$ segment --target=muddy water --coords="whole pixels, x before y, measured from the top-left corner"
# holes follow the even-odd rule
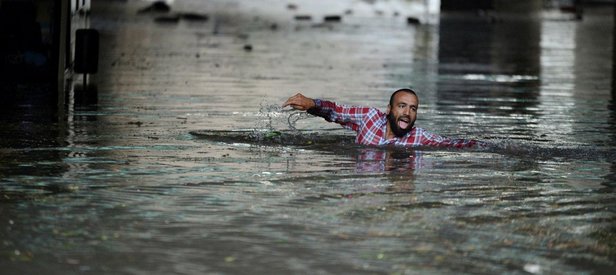
[[[26,113],[3,118],[0,212],[0,266],[3,274],[79,274],[324,273],[483,273],[583,274],[612,272],[616,264],[616,194],[616,113],[612,82],[612,18],[611,9],[588,9],[584,21],[570,21],[553,13],[542,18],[504,17],[496,21],[484,17],[448,15],[433,23],[409,27],[395,0],[391,4],[343,1],[331,13],[344,14],[342,23],[320,24],[328,9],[311,7],[290,11],[282,1],[268,1],[268,9],[243,1],[188,1],[175,3],[175,10],[210,13],[208,22],[153,23],[155,15],[134,15],[145,3],[116,1],[105,4],[95,2],[92,26],[100,30],[102,46],[100,72],[92,77],[98,94],[73,92],[67,123],[48,122]],[[482,139],[494,144],[488,150],[448,150],[425,148],[373,148],[354,145],[352,135],[330,123],[277,107],[296,90],[313,97],[385,108],[391,90],[408,85],[420,91],[421,105],[417,125],[443,135]],[[312,21],[294,21],[294,14],[313,14]]]

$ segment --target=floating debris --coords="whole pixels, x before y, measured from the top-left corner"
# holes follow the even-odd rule
[[[243,49],[248,52],[252,51],[253,50],[253,46],[249,44],[245,45],[244,45]]]
[[[291,10],[295,10],[299,7],[295,4],[288,4],[287,7],[287,9]]]
[[[143,8],[138,11],[138,13],[158,12],[168,12],[172,9],[171,8],[168,4],[163,1],[157,1],[148,6]]]
[[[412,25],[418,25],[420,24],[420,20],[418,18],[412,17],[407,17],[407,24]]]
[[[309,15],[297,15],[293,18],[295,18],[295,20],[300,21],[308,21],[312,20],[312,17]]]
[[[328,16],[324,16],[324,22],[341,22],[342,17],[339,15],[326,15]]]

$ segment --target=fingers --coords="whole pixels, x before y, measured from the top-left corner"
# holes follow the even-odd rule
[[[306,110],[302,107],[304,106],[298,105],[290,104],[292,105],[288,105],[291,106],[293,109],[298,110]]]
[[[301,106],[303,99],[307,98],[300,93],[295,94],[297,95],[292,96],[285,101],[282,106],[283,108],[287,106],[290,106],[295,109],[301,109],[302,106]]]
[[[313,99],[307,97],[300,93],[295,94],[297,95],[292,96],[283,103],[282,107],[291,106],[293,109],[305,111],[315,106],[315,103]]]
[[[292,98],[288,98],[290,99],[286,99],[288,100],[284,102],[282,106],[283,108],[288,106],[291,105],[292,105]]]

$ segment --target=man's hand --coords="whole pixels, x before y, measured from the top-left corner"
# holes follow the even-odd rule
[[[283,108],[287,106],[290,106],[295,109],[304,111],[309,109],[313,107],[315,107],[315,103],[313,99],[311,98],[306,97],[300,93],[297,93],[297,94],[289,98],[282,106]]]

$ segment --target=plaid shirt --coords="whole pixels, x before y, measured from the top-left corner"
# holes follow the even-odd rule
[[[387,118],[386,114],[375,108],[339,105],[330,101],[314,99],[316,106],[308,110],[310,114],[321,117],[330,122],[335,122],[347,128],[357,132],[356,143],[366,145],[386,145],[417,146],[428,146],[449,147],[462,148],[486,145],[484,143],[475,140],[455,139],[446,138],[429,132],[417,127],[413,127],[411,131],[402,137],[395,137],[391,139],[386,139],[387,127]]]

